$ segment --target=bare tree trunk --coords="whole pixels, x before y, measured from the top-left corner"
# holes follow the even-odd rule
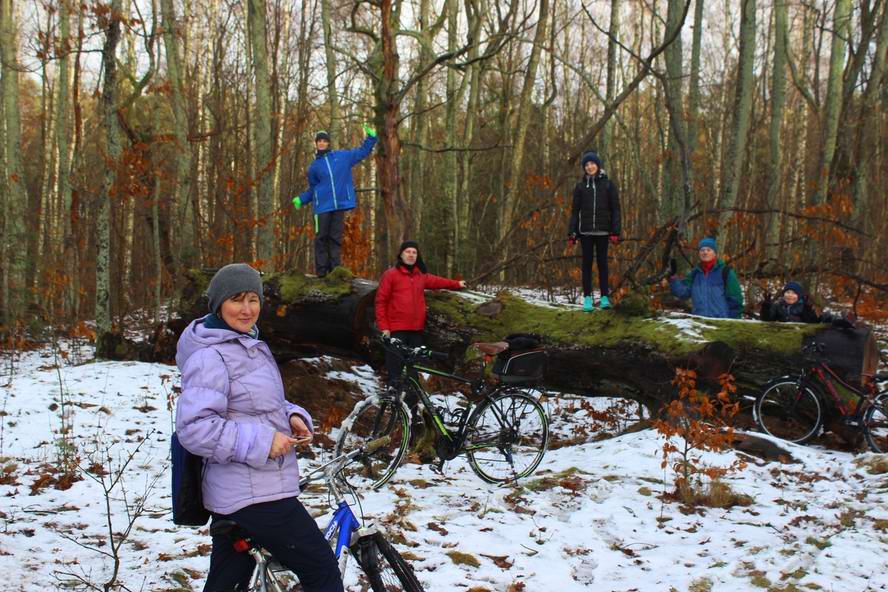
[[[783,154],[780,141],[785,101],[786,73],[786,57],[788,32],[787,21],[787,8],[785,0],[776,0],[773,6],[774,20],[774,43],[771,88],[771,115],[769,129],[769,177],[767,207],[775,210],[780,208],[780,189],[783,167]],[[778,216],[770,215],[767,221],[766,231],[764,235],[765,243],[775,245],[779,239]],[[766,253],[769,259],[773,257],[775,247],[766,247]]]
[[[254,179],[256,183],[259,225],[257,248],[257,258],[268,265],[273,255],[273,234],[274,222],[273,215],[274,205],[271,193],[272,181],[271,171],[273,166],[272,157],[273,137],[271,127],[271,103],[267,44],[266,5],[265,0],[248,0],[247,18],[255,82],[256,107],[254,112],[253,129],[253,140],[255,159]]]
[[[823,203],[828,197],[832,163],[836,149],[840,116],[842,108],[842,75],[845,63],[847,44],[847,36],[850,32],[851,10],[851,0],[837,0],[834,11],[832,41],[826,99],[824,110],[822,150],[820,156],[820,162],[817,192],[815,196],[815,204]]]
[[[683,163],[686,159],[684,154],[686,145],[684,138],[686,138],[683,106],[683,45],[680,33],[664,52],[664,60],[666,68],[666,77],[664,87],[665,98],[669,105],[669,125],[664,184],[664,213],[668,219],[691,207],[683,197],[684,178]],[[666,31],[671,32],[682,25],[685,0],[668,0]]]
[[[325,56],[327,91],[327,101],[330,121],[328,129],[334,141],[338,138],[340,126],[339,101],[339,95],[336,87],[337,65],[332,32],[330,0],[321,0],[321,9]]]
[[[173,195],[171,207],[176,213],[178,249],[174,249],[176,260],[175,268],[192,266],[198,261],[193,222],[194,215],[191,194],[191,188],[193,153],[191,144],[188,139],[189,127],[187,105],[185,99],[183,76],[184,64],[181,56],[179,40],[182,35],[175,13],[173,0],[161,0],[161,6],[163,22],[163,38],[167,62],[167,70],[170,86],[170,99],[177,152],[175,177],[172,181]]]
[[[861,114],[859,126],[858,156],[855,160],[855,178],[853,187],[854,203],[853,220],[860,226],[866,226],[866,221],[870,219],[865,215],[869,208],[869,188],[870,168],[874,159],[879,159],[880,150],[876,149],[879,142],[879,133],[882,114],[878,108],[879,94],[888,70],[888,5],[883,5],[879,35],[871,67],[871,73],[861,100]]]
[[[387,253],[397,252],[397,246],[406,238],[413,235],[413,216],[401,193],[400,159],[401,144],[398,132],[402,97],[398,87],[400,58],[395,41],[398,24],[392,0],[382,0],[380,4],[381,22],[380,42],[375,53],[370,58],[372,69],[377,75],[374,87],[375,109],[375,121],[378,132],[379,144],[375,157],[377,165],[380,193],[386,218]]]
[[[21,158],[21,121],[19,95],[19,80],[15,18],[11,0],[0,0],[0,57],[2,61],[2,92],[5,126],[6,169],[4,178],[7,187],[5,226],[3,234],[4,254],[4,324],[8,328],[12,319],[19,319],[28,304],[28,292],[26,285],[27,258],[26,251],[22,246],[27,244],[27,229],[25,225],[28,198],[25,183],[25,176]]]
[[[447,225],[446,272],[448,277],[452,277],[457,256],[459,196],[457,192],[458,176],[456,120],[461,94],[458,87],[456,73],[453,68],[448,68],[446,75],[446,96],[447,106],[445,120],[445,131],[446,145],[449,150],[445,156],[444,184],[445,202],[448,208]],[[458,28],[458,9],[456,0],[447,0],[444,8],[447,12],[448,50],[452,52],[457,50]]]
[[[720,207],[725,208],[733,208],[739,188],[740,179],[748,137],[754,80],[753,75],[753,65],[755,53],[756,13],[756,0],[742,0],[742,8],[740,24],[740,52],[733,110],[733,126],[729,137],[723,170],[723,178]]]
[[[605,97],[607,105],[612,103],[615,97],[616,87],[616,60],[619,49],[618,45],[621,29],[621,0],[611,0],[608,49],[607,54],[606,85]],[[609,154],[613,131],[613,122],[609,121],[603,128],[599,148],[605,158],[609,158]]]
[[[105,165],[101,190],[98,197],[96,240],[96,285],[95,306],[96,328],[96,356],[100,358],[108,357],[112,330],[110,288],[111,284],[110,247],[112,217],[110,204],[117,177],[117,172],[121,151],[121,144],[117,116],[117,92],[118,74],[116,54],[121,35],[121,18],[122,0],[111,0],[110,10],[103,25],[105,35],[102,52],[102,58],[104,77],[100,104],[106,144]]]
[[[504,241],[515,222],[518,201],[521,195],[526,137],[530,122],[532,109],[532,94],[536,79],[541,50],[545,42],[549,12],[549,0],[539,0],[539,16],[521,91],[517,114],[514,119],[513,149],[511,155],[507,187],[504,196],[499,224],[498,241],[504,252],[508,252]]]
[[[705,0],[695,0],[695,6],[693,27],[690,72],[688,95],[688,151],[692,159],[698,147],[699,141],[700,95],[700,76],[703,18]]]

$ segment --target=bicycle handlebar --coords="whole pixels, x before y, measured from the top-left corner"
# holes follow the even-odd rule
[[[316,468],[301,478],[299,485],[301,490],[311,483],[319,480],[323,478],[329,483],[339,474],[344,467],[352,461],[363,455],[369,455],[390,443],[391,437],[387,435],[368,442],[363,446],[345,454],[339,456]]]
[[[397,338],[383,336],[381,339],[384,346],[393,349],[398,353],[402,355],[410,361],[417,359],[428,359],[445,362],[449,360],[449,356],[447,353],[434,351],[424,346],[412,347]]]

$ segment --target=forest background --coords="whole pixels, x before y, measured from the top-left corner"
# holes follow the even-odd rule
[[[123,329],[123,319],[138,309],[160,314],[188,270],[247,260],[267,272],[311,269],[312,209],[295,210],[289,200],[307,186],[305,172],[313,157],[315,130],[329,130],[334,149],[358,146],[364,121],[379,130],[375,154],[355,169],[359,207],[348,216],[343,262],[357,274],[373,278],[391,263],[400,240],[417,237],[433,273],[575,294],[579,281],[578,252],[567,247],[567,219],[582,152],[596,149],[621,190],[624,241],[615,249],[612,274],[621,291],[647,289],[673,254],[686,267],[698,238],[713,233],[742,278],[752,306],[767,286],[800,279],[820,298],[850,301],[863,316],[885,316],[888,275],[880,255],[888,246],[886,122],[888,118],[888,0],[515,0],[377,0],[356,2],[337,0],[0,0],[0,126],[1,332],[9,338],[36,327],[94,320],[100,356],[104,336]],[[669,228],[681,231],[677,252],[666,239]]]

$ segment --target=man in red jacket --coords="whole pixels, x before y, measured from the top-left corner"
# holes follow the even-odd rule
[[[447,289],[456,290],[465,288],[465,282],[428,274],[419,252],[419,244],[415,241],[408,240],[401,244],[395,266],[385,271],[381,278],[375,298],[375,313],[377,325],[383,336],[397,338],[409,346],[416,347],[423,345],[423,334],[426,316],[424,289]],[[401,373],[402,361],[398,356],[386,350],[386,366],[389,384]]]

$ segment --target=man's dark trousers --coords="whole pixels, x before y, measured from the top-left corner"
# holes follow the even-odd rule
[[[344,230],[346,210],[336,210],[315,215],[316,234],[314,244],[316,273],[319,277],[325,275],[341,264],[341,247]]]

